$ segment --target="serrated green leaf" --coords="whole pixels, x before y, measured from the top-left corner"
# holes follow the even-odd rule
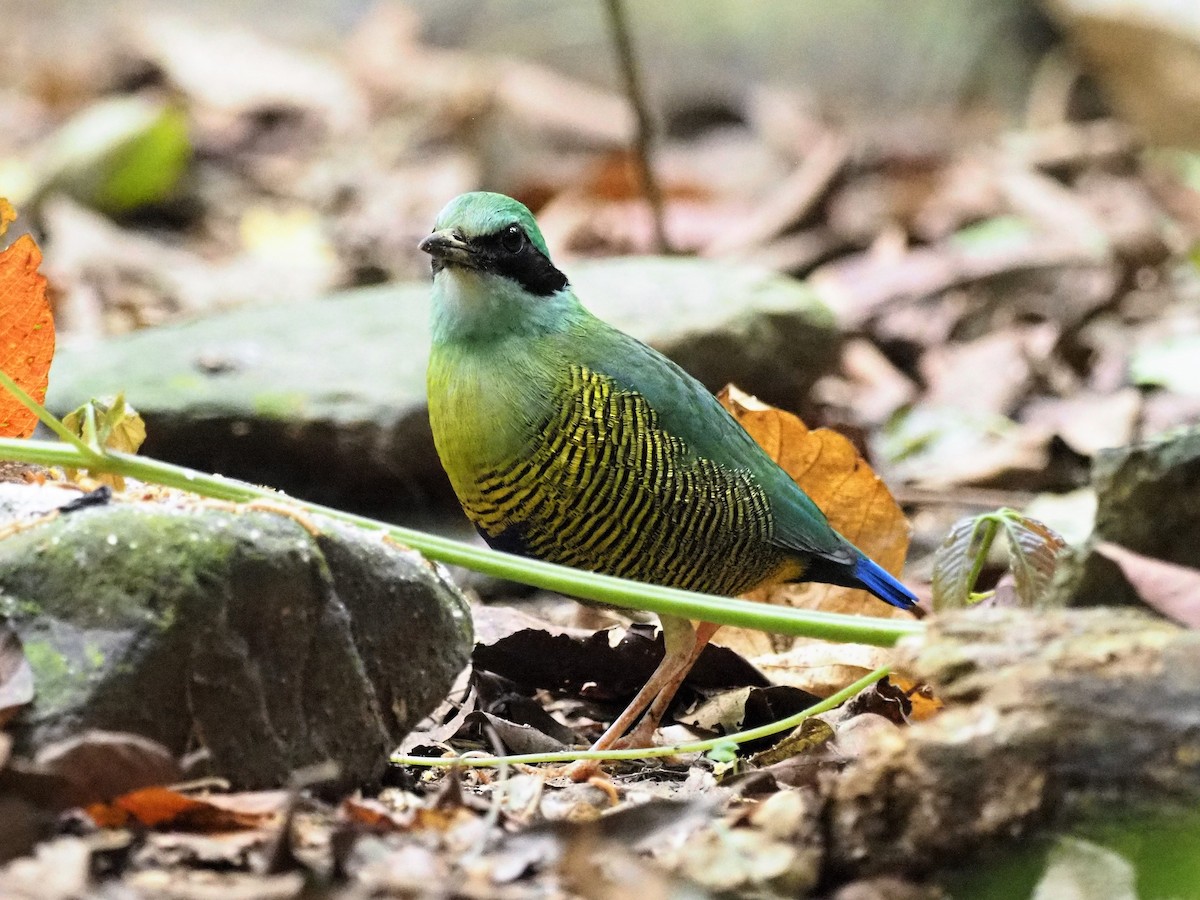
[[[932,604],[935,611],[964,608],[970,605],[971,577],[979,550],[975,546],[981,517],[965,517],[954,524],[942,544],[935,553],[932,577]]]
[[[1001,519],[1009,543],[1010,553],[1010,569],[1014,577],[1016,592],[1022,606],[1032,608],[1044,605],[1048,587],[1056,569],[1060,554],[1067,545],[1064,538],[1044,523],[1007,509]]]

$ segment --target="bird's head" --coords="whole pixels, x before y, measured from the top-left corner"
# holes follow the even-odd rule
[[[438,215],[433,232],[420,242],[419,249],[431,255],[434,276],[445,270],[463,269],[508,279],[532,294],[545,296],[562,289],[567,283],[565,276],[552,263],[543,237],[532,214],[523,204],[502,194],[487,192],[474,192],[461,195],[450,202]]]
[[[522,203],[499,193],[473,192],[457,196],[438,215],[433,232],[420,242],[419,249],[431,255],[434,280],[434,340],[538,331],[554,326],[566,309],[576,304],[565,276],[551,262],[545,241],[530,211]]]

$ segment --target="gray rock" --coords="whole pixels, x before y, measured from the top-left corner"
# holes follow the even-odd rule
[[[456,508],[436,457],[427,421],[424,378],[429,348],[429,285],[417,284],[355,291],[291,305],[248,308],[186,324],[145,331],[84,348],[63,347],[55,358],[47,404],[61,414],[89,399],[123,390],[148,423],[147,455],[278,487],[306,498],[383,517],[412,517],[415,509]],[[838,339],[831,315],[805,284],[764,270],[693,259],[630,258],[570,266],[569,273],[583,301],[602,318],[660,348],[715,390],[729,380],[777,405],[795,408],[836,359]]]
[[[161,742],[176,754],[202,746],[210,752],[213,770],[245,788],[281,785],[296,768],[331,758],[339,764],[346,784],[361,784],[379,776],[389,753],[414,724],[440,702],[469,656],[472,638],[469,613],[463,597],[431,564],[372,535],[323,520],[317,537],[287,515],[188,501],[117,501],[39,521],[29,513],[51,510],[78,492],[9,483],[0,492],[0,522],[22,521],[34,523],[0,542],[0,612],[13,622],[35,674],[36,699],[13,722],[19,749],[30,753],[54,740],[91,728],[134,732]]]
[[[1190,567],[1200,567],[1200,444],[1200,426],[1192,426],[1134,446],[1101,451],[1094,459],[1092,481],[1097,497],[1097,511],[1092,539],[1087,546],[1067,559],[1056,576],[1053,591],[1066,604],[1141,604],[1140,598],[1112,560],[1090,549],[1096,542],[1109,541],[1148,556]]]

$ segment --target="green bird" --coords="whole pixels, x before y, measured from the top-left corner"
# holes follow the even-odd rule
[[[917,600],[905,587],[836,532],[810,497],[774,462],[698,381],[658,352],[588,313],[552,260],[532,214],[523,204],[498,193],[474,192],[458,196],[444,208],[419,248],[433,257],[432,349],[427,378],[430,419],[437,451],[463,509],[490,547],[560,564],[705,593],[735,595],[778,581],[814,581],[865,589],[893,606],[913,611]],[[595,747],[611,747],[648,710],[635,736],[648,739],[686,673],[718,626],[662,616],[667,655],[650,681]]]

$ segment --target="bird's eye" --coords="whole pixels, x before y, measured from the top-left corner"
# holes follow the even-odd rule
[[[512,224],[505,229],[501,236],[501,245],[506,252],[513,253],[517,253],[523,248],[525,240],[525,236],[523,231],[518,224]]]

